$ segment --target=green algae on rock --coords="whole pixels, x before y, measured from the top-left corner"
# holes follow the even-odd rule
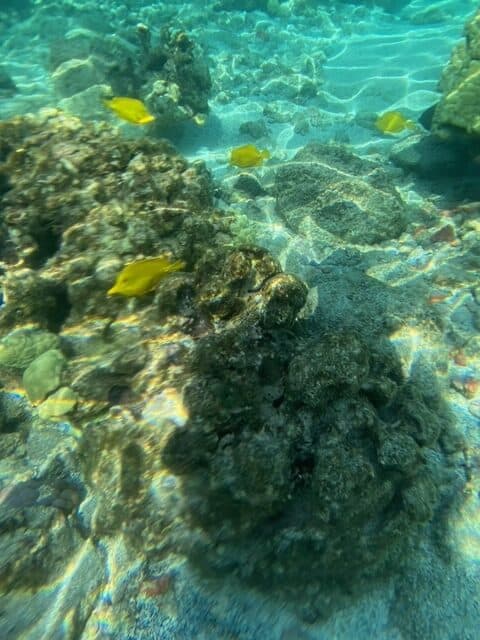
[[[46,351],[57,348],[59,344],[59,339],[57,335],[31,326],[18,328],[7,334],[0,340],[0,369],[12,369],[22,371],[27,367],[39,356]]]
[[[43,353],[32,362],[23,373],[23,385],[31,402],[38,402],[44,400],[48,394],[60,387],[62,372],[66,364],[66,359],[60,350],[52,349]]]
[[[465,40],[456,46],[452,53],[451,58],[442,75],[439,87],[442,95],[435,109],[432,126],[432,130],[440,135],[445,135],[445,128],[454,127],[476,136],[480,136],[480,10],[467,23],[465,27]]]
[[[62,387],[47,397],[47,399],[39,405],[39,416],[43,419],[56,419],[64,416],[72,411],[75,407],[78,401],[78,395],[68,387]]]

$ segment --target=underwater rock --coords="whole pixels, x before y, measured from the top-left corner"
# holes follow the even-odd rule
[[[20,264],[14,269],[9,269],[4,289],[9,303],[2,308],[0,321],[6,328],[22,321],[57,331],[69,316],[81,318],[106,306],[118,307],[119,301],[106,299],[105,293],[112,285],[116,275],[112,256],[126,263],[141,255],[156,256],[168,250],[178,258],[185,256],[191,261],[198,259],[204,242],[212,233],[212,224],[201,215],[202,208],[211,206],[213,186],[202,162],[189,166],[166,142],[134,141],[121,140],[108,126],[83,128],[79,120],[47,112],[39,119],[24,120],[17,125],[0,124],[0,139],[6,139],[9,150],[23,139],[23,153],[8,153],[0,168],[9,177],[11,187],[2,197],[2,204],[10,235],[8,260]],[[113,267],[108,273],[94,268],[108,259]],[[29,172],[22,173],[25,162],[30,166]],[[19,268],[26,263],[30,269]]]
[[[195,116],[207,115],[208,111],[208,97],[212,85],[209,70],[205,58],[193,40],[184,32],[177,32],[164,30],[163,43],[169,55],[164,67],[165,78],[170,82],[176,82],[180,90],[179,104]]]
[[[262,118],[257,120],[250,120],[242,123],[239,127],[239,132],[246,135],[250,136],[253,140],[257,140],[261,138],[269,136],[269,131],[265,122]]]
[[[71,59],[61,64],[53,73],[51,77],[56,93],[61,96],[67,98],[84,91],[98,84],[106,84],[106,79],[105,74],[99,71],[99,65],[98,61],[91,57],[83,60],[75,59]]]
[[[39,356],[46,351],[57,348],[59,344],[59,339],[57,335],[43,330],[32,327],[26,327],[22,328],[18,328],[7,334],[0,340],[0,369],[13,369],[21,372],[25,369]]]
[[[478,12],[465,24],[465,40],[456,46],[453,51],[449,62],[443,72],[439,85],[442,95],[435,109],[432,125],[432,131],[443,137],[455,135],[449,128],[457,128],[470,135],[480,136],[480,74],[479,70],[480,50],[480,12]]]
[[[68,387],[62,387],[50,395],[38,408],[40,417],[45,420],[58,418],[71,412],[75,407],[78,401],[78,395]]]
[[[299,354],[294,357],[290,363],[287,388],[289,394],[311,408],[322,406],[330,397],[330,392],[337,393],[339,388],[346,391],[349,387],[352,394],[357,393],[360,387],[367,379],[369,371],[368,355],[365,347],[354,333],[338,332],[339,333],[322,335],[319,340],[314,340]]]
[[[58,107],[68,113],[78,115],[87,120],[102,120],[105,116],[105,108],[102,101],[111,91],[111,86],[103,84],[99,84],[87,87],[84,91],[80,91],[69,97],[59,100]]]
[[[49,61],[49,66],[52,72],[59,68],[62,64],[72,60],[82,61],[87,60],[92,54],[95,60],[101,60],[105,66],[108,59],[111,57],[116,48],[119,54],[127,47],[128,43],[117,35],[105,35],[86,28],[77,27],[70,30],[61,38],[53,40],[50,44]]]
[[[434,457],[448,458],[440,443],[440,434],[449,432],[449,416],[432,382],[421,394],[427,378],[419,375],[413,383],[404,379],[399,360],[385,339],[372,343],[360,334],[296,325],[287,333],[257,326],[254,335],[248,321],[197,341],[191,357],[191,377],[183,395],[189,418],[184,428],[172,430],[163,453],[164,462],[182,481],[186,508],[196,532],[187,543],[189,555],[202,571],[235,574],[250,584],[271,590],[273,584],[291,598],[300,584],[304,605],[309,609],[314,601],[328,615],[332,582],[339,585],[346,581],[351,590],[358,579],[397,570],[402,557],[431,519],[448,482],[446,471],[424,458],[428,446]]]
[[[116,35],[106,37],[92,30],[79,28],[67,32],[65,40],[55,41],[51,44],[50,59],[52,70],[52,79],[57,95],[62,98],[62,105],[77,115],[84,117],[95,112],[94,105],[85,101],[96,93],[94,88],[100,86],[105,88],[102,98],[109,96],[134,96],[142,99],[155,117],[156,125],[162,127],[190,119],[201,125],[209,111],[208,100],[211,88],[211,81],[208,66],[201,50],[185,32],[174,31],[163,26],[158,43],[152,43],[148,26],[143,24],[143,29],[137,30],[136,41],[128,40]]]
[[[24,387],[31,402],[38,402],[44,400],[49,393],[56,390],[60,386],[62,373],[67,361],[60,350],[52,349],[45,352],[33,361],[24,372],[22,380]]]
[[[364,244],[373,244],[399,236],[406,227],[408,207],[394,188],[386,170],[371,161],[361,159],[350,152],[333,145],[311,143],[295,155],[292,161],[279,167],[275,175],[275,187],[278,211],[290,228],[297,231],[310,220],[317,227],[349,242]]]
[[[66,286],[54,279],[42,277],[33,269],[20,269],[10,272],[4,283],[4,292],[8,303],[1,309],[0,318],[0,325],[7,327],[30,323],[40,328],[55,333],[68,315],[70,309]],[[25,248],[25,252],[36,262],[37,256],[34,256],[35,249],[30,246]],[[45,238],[48,253],[52,250],[47,232],[46,237],[42,232],[40,237]]]
[[[268,0],[217,0],[213,6],[213,9],[217,11],[242,10],[248,11],[261,10],[265,11],[267,8]]]
[[[255,198],[266,194],[266,192],[259,181],[258,181],[257,177],[252,174],[246,173],[242,173],[235,178],[233,185],[234,189],[242,192],[246,195],[252,198]]]
[[[282,100],[294,100],[298,102],[304,102],[315,97],[318,92],[318,87],[314,81],[307,77],[297,74],[293,83],[291,77],[283,77],[272,79],[267,82],[262,86],[261,93],[273,99]]]
[[[8,434],[20,434],[25,435],[28,431],[31,420],[31,414],[29,413],[26,400],[16,393],[0,391],[0,432],[1,436],[0,441],[3,447],[7,438],[3,437]],[[3,460],[7,455],[2,455]],[[17,451],[21,451],[20,446]]]
[[[29,425],[28,432],[24,433],[25,443],[20,454],[13,452],[9,455],[12,461],[18,458],[15,471],[9,477],[7,484],[3,484],[0,502],[0,541],[2,548],[1,560],[3,564],[1,574],[2,587],[8,586],[12,588],[20,582],[35,589],[57,574],[59,568],[70,560],[71,556],[82,545],[82,539],[73,522],[67,520],[66,516],[73,513],[85,495],[85,488],[80,480],[75,460],[71,453],[75,441],[64,427],[40,424],[34,420]]]
[[[421,177],[438,179],[463,176],[466,172],[466,161],[470,153],[470,146],[464,142],[458,141],[449,143],[434,136],[417,134],[395,142],[390,151],[390,159],[397,165],[407,171],[413,172]]]

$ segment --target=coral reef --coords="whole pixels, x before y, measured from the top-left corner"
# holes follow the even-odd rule
[[[185,32],[164,27],[158,36],[154,36],[147,25],[139,23],[134,30],[130,29],[123,35],[105,35],[89,29],[81,28],[70,30],[63,39],[52,42],[50,46],[50,66],[55,92],[60,99],[60,106],[75,115],[100,118],[105,113],[100,100],[111,95],[136,97],[143,99],[156,119],[157,126],[161,128],[193,118],[199,123],[203,122],[208,113],[208,98],[212,87],[207,63],[200,49]]]
[[[100,617],[107,601],[130,615],[140,601],[139,593],[117,580],[115,598],[110,576],[117,566],[135,567],[135,575],[155,576],[155,566],[167,562],[167,569],[149,590],[168,591],[174,573],[168,559],[186,556],[200,571],[217,576],[229,572],[255,586],[303,603],[303,617],[309,621],[330,614],[339,593],[353,592],[363,579],[386,576],[414,548],[446,502],[452,474],[447,465],[455,450],[449,415],[439,394],[433,373],[425,367],[406,372],[381,329],[373,334],[370,325],[322,324],[321,315],[303,317],[309,289],[295,276],[284,272],[269,250],[236,243],[225,214],[214,209],[212,181],[202,162],[189,165],[166,141],[124,140],[106,124],[88,125],[54,111],[0,123],[1,226],[0,231],[5,303],[0,312],[0,377],[2,382],[0,422],[1,540],[7,550],[0,584],[9,590],[3,609],[12,612],[18,590],[31,588],[33,608],[56,601],[51,629],[72,609],[72,637]],[[139,297],[115,298],[106,295],[125,263],[166,253],[186,266],[161,280],[156,289]],[[393,235],[402,229],[403,202],[386,184],[385,176],[373,173],[365,201],[387,198]],[[300,158],[285,167],[284,203],[289,199],[294,169],[311,166]],[[320,166],[318,175],[338,175],[343,155],[339,151],[337,168]],[[381,220],[360,232],[374,241],[383,224]],[[22,632],[34,622],[22,618],[15,629]],[[59,586],[55,593],[41,588],[57,579]],[[337,235],[351,233],[340,219]],[[97,601],[99,587],[106,596]]]
[[[187,544],[188,553],[205,572],[233,572],[254,585],[271,590],[275,586],[285,597],[296,599],[301,585],[303,615],[308,619],[329,614],[334,592],[337,605],[346,586],[352,591],[364,578],[382,575],[401,565],[401,557],[415,545],[415,540],[434,515],[452,475],[436,460],[449,458],[441,441],[451,429],[449,414],[434,384],[427,389],[425,370],[406,381],[397,357],[386,339],[374,344],[361,334],[339,329],[318,335],[315,327],[307,324],[293,332],[244,333],[237,330],[197,341],[191,362],[192,378],[185,390],[185,401],[190,417],[186,427],[175,432],[163,452],[166,465],[183,480],[186,503],[197,537],[190,535]]]
[[[443,136],[448,135],[448,127],[457,128],[468,134],[478,136],[480,132],[480,12],[478,12],[465,24],[465,40],[456,46],[452,53],[451,58],[442,75],[439,86],[442,96],[435,109],[432,126],[434,131]]]
[[[337,146],[312,142],[298,152],[291,161],[280,167],[275,176],[275,187],[278,211],[289,227],[298,232],[311,220],[311,226],[352,243],[370,244],[399,236],[406,226],[407,218],[407,206],[389,178],[388,171],[372,161],[362,159],[347,150]]]

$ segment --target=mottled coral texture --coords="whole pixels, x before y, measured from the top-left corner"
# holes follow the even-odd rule
[[[167,142],[126,141],[106,126],[86,126],[78,120],[53,112],[0,124],[1,226],[1,258],[4,263],[6,301],[0,319],[3,356],[0,372],[9,385],[21,385],[23,370],[54,344],[64,355],[61,378],[55,383],[75,398],[69,419],[76,438],[45,429],[33,406],[26,407],[15,437],[18,447],[12,452],[11,420],[3,424],[4,454],[23,469],[20,488],[13,492],[9,511],[18,504],[35,503],[43,482],[56,484],[48,470],[64,465],[67,486],[75,475],[75,499],[66,506],[80,517],[57,521],[55,542],[64,535],[73,551],[81,540],[119,534],[144,561],[166,556],[168,551],[184,553],[202,570],[214,575],[234,574],[258,586],[302,597],[308,620],[329,612],[333,589],[351,589],[364,577],[380,577],[417,543],[445,500],[450,422],[432,373],[422,367],[406,376],[388,339],[365,328],[324,327],[319,314],[314,319],[299,315],[307,299],[307,287],[296,276],[284,273],[275,257],[261,247],[237,245],[228,227],[229,217],[213,209],[213,184],[202,162],[189,165]],[[125,261],[167,252],[186,263],[185,271],[166,277],[157,290],[136,300],[112,300],[105,295]],[[25,581],[15,567],[41,581],[46,562],[61,567],[65,558],[49,544],[17,559],[14,553],[3,573],[11,586]],[[25,527],[37,507],[33,504],[25,519],[10,519],[9,534],[22,550],[16,521]],[[19,367],[12,366],[8,356],[11,344],[20,344],[26,355]],[[55,456],[40,479],[33,474],[35,455],[48,459]],[[51,433],[48,450],[44,448],[46,433]]]

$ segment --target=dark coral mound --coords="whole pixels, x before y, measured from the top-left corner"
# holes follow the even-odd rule
[[[208,99],[212,84],[208,67],[205,60],[199,53],[197,45],[185,32],[164,28],[161,33],[160,39],[157,45],[147,47],[144,75],[148,76],[148,72],[154,72],[159,77],[178,85],[180,93],[179,104],[194,114],[207,114],[209,110]]]
[[[424,370],[406,380],[395,352],[387,339],[371,339],[351,330],[323,330],[318,324],[281,322],[266,327],[261,318],[251,317],[197,341],[191,360],[192,379],[186,387],[186,401],[191,415],[186,429],[173,435],[164,454],[165,463],[183,478],[189,506],[189,518],[198,532],[188,551],[204,572],[232,573],[261,588],[278,590],[302,601],[307,619],[328,614],[333,599],[338,603],[341,593],[352,592],[365,578],[378,578],[402,567],[402,556],[412,550],[444,501],[449,476],[446,470],[450,418],[432,375]]]

